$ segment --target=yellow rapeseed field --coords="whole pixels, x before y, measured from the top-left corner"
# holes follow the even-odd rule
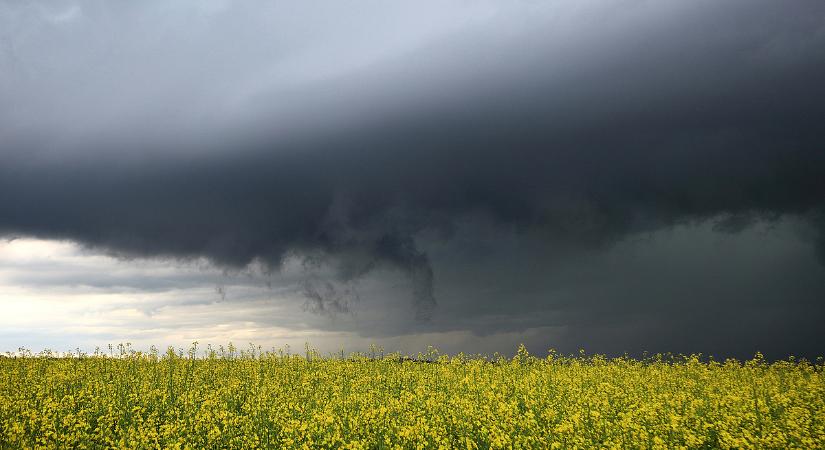
[[[410,359],[376,350],[366,354],[322,356],[310,349],[296,354],[251,346],[241,352],[232,346],[216,349],[140,353],[121,345],[117,351],[84,355],[24,354],[0,358],[0,448],[469,448],[825,448],[825,373],[821,362],[789,361],[767,363],[758,355],[747,363],[706,361],[696,357],[656,357],[640,360],[594,356],[562,357],[551,352],[545,357],[531,357],[522,346],[514,358],[472,358],[440,355],[434,350]]]

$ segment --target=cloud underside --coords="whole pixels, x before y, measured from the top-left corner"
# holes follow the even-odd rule
[[[825,99],[825,4],[803,1],[786,8],[766,2],[695,3],[671,7],[618,2],[568,11],[555,9],[500,13],[404,47],[404,51],[381,53],[343,73],[308,76],[293,67],[301,54],[279,53],[244,34],[238,37],[250,51],[227,52],[220,42],[201,58],[191,51],[201,37],[235,29],[244,11],[222,10],[195,27],[181,24],[164,32],[191,33],[176,40],[128,46],[138,32],[128,26],[108,54],[109,70],[97,71],[82,66],[104,45],[68,25],[77,20],[129,20],[129,13],[112,6],[107,15],[84,4],[83,14],[52,15],[46,40],[7,32],[0,89],[1,109],[2,161],[0,165],[0,234],[70,240],[118,256],[183,259],[207,258],[219,266],[237,269],[257,261],[277,270],[291,257],[333,268],[333,281],[345,284],[386,268],[406,277],[418,318],[431,319],[439,293],[432,249],[447,247],[465,253],[490,239],[465,223],[483,223],[505,242],[510,235],[561,257],[608,250],[631,238],[687,224],[711,223],[717,233],[739,233],[757,223],[795,220],[814,230],[810,245],[825,257],[825,136],[822,132]],[[347,311],[347,292],[312,279],[302,286],[312,308]],[[40,45],[63,36],[78,58],[49,69],[35,57]],[[504,246],[498,256],[520,265],[521,252]],[[279,67],[295,75],[268,86],[265,73],[279,79]],[[462,265],[487,269],[488,261],[463,260]],[[86,49],[78,36],[92,39],[91,50]],[[244,66],[263,75],[245,77]],[[167,80],[180,91],[161,90]],[[542,274],[526,283],[541,286]],[[148,97],[130,98],[132,90]]]

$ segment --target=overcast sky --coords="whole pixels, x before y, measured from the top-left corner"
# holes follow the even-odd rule
[[[324,350],[364,348],[371,343],[411,353],[433,345],[451,352],[511,352],[520,341],[541,355],[549,348],[614,354],[668,351],[747,357],[759,350],[772,357],[825,355],[825,82],[825,4],[821,0],[545,1],[442,1],[390,2],[357,0],[350,2],[0,2],[0,239],[0,350],[90,348],[127,341],[143,345],[248,342],[269,346],[314,344]]]

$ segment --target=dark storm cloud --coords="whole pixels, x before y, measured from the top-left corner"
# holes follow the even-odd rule
[[[3,8],[1,105],[0,233],[66,239],[129,257],[209,258],[221,265],[241,268],[257,258],[276,266],[291,254],[336,267],[339,281],[350,282],[381,267],[397,270],[409,277],[419,318],[431,317],[437,295],[430,255],[417,243],[424,232],[447,242],[461,241],[459,221],[474,216],[563,252],[606,248],[622,239],[680,224],[714,220],[718,232],[737,233],[758,222],[790,216],[807,220],[824,234],[825,182],[825,82],[825,5],[821,1],[773,2],[724,2],[518,4],[502,9],[456,5],[340,13],[356,25],[314,9],[262,10],[238,6],[213,9],[188,21],[185,14],[164,14],[150,6],[67,5],[65,10],[45,12],[7,6]],[[444,20],[429,34],[417,35],[430,11]],[[339,298],[309,286],[308,298]],[[319,20],[306,30],[287,19],[291,13],[299,21]],[[32,36],[25,24],[37,24],[42,35]],[[354,35],[359,24],[377,35]],[[465,15],[479,19],[453,27]],[[373,42],[398,36],[383,48]],[[277,32],[280,22],[297,29]]]

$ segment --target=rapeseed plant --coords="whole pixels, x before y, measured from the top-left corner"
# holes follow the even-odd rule
[[[602,356],[563,356],[551,351],[546,358],[532,357],[522,345],[513,359],[441,355],[434,349],[414,357],[386,353],[376,346],[367,354],[323,356],[307,346],[303,355],[251,346],[245,351],[231,345],[198,353],[197,343],[187,352],[170,348],[162,355],[154,346],[149,353],[136,352],[127,343],[105,353],[60,355],[47,350],[35,356],[26,350],[0,360],[0,448],[10,448],[392,448],[822,448],[825,444],[825,374],[822,363],[791,360],[768,363],[759,355],[748,362],[701,360],[699,356],[608,359]]]

